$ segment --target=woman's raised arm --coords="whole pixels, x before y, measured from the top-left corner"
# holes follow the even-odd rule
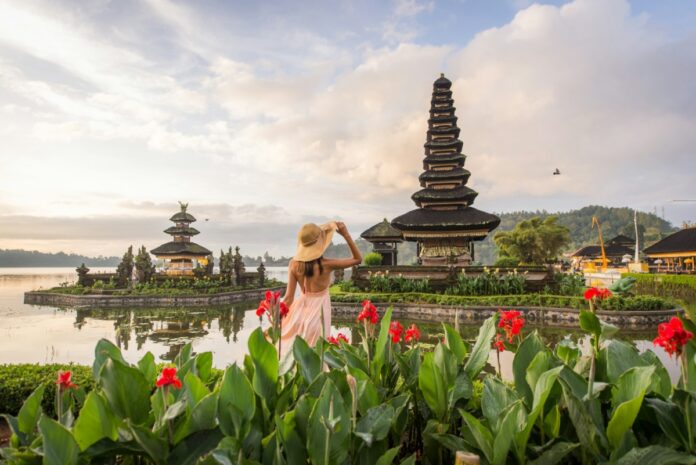
[[[358,265],[362,262],[362,255],[343,222],[337,222],[337,231],[346,241],[353,257],[349,258],[343,259],[327,259],[324,264],[332,269],[343,269]]]

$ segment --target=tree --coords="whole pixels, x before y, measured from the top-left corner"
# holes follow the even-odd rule
[[[135,258],[135,267],[138,272],[138,276],[141,281],[146,283],[150,281],[155,272],[155,267],[153,263],[150,255],[147,251],[144,245],[139,250],[137,255]]]
[[[126,287],[130,281],[134,265],[133,248],[131,244],[127,250],[118,266],[116,271],[117,275],[118,285],[122,287]]]
[[[570,234],[568,228],[557,223],[557,217],[550,216],[543,220],[539,216],[518,223],[511,231],[502,231],[495,234],[494,240],[499,249],[499,258],[512,258],[524,264],[542,264],[554,262],[560,252],[570,241]]]

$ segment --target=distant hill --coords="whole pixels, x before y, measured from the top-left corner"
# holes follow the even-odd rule
[[[114,267],[118,265],[120,261],[120,257],[90,257],[74,254],[67,254],[63,252],[53,253],[46,253],[35,251],[0,249],[0,267],[76,267],[83,263],[89,267]]]
[[[486,240],[476,244],[476,261],[485,264],[492,264],[497,259],[497,248],[493,242],[493,238],[496,232],[511,230],[519,222],[536,216],[545,217],[553,215],[558,217],[558,223],[568,227],[570,231],[571,242],[566,251],[572,251],[582,246],[598,243],[598,237],[597,230],[591,229],[592,217],[596,216],[600,223],[604,240],[608,240],[620,234],[635,238],[633,215],[633,209],[621,207],[588,206],[580,209],[563,212],[552,213],[545,211],[524,211],[505,213],[496,213],[501,219],[501,225],[490,234]],[[638,212],[639,238],[641,249],[677,230],[671,223],[651,213]]]

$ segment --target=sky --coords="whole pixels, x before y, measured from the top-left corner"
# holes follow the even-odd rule
[[[696,202],[674,202],[696,199],[696,0],[585,0],[542,2],[518,0],[253,1],[95,0],[0,0],[0,247],[119,256],[130,243],[151,248],[169,240],[163,232],[179,201],[187,202],[201,232],[195,241],[215,251],[239,244],[245,254],[292,255],[298,226],[306,222],[345,220],[354,236],[384,218],[392,218],[415,208],[409,196],[419,188],[432,82],[442,73],[451,79],[471,187],[480,193],[474,207],[491,212],[534,210],[565,211],[593,204],[628,207],[658,212],[676,225],[696,219]]]

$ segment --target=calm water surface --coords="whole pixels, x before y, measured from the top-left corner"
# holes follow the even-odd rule
[[[23,293],[28,290],[54,287],[63,282],[74,282],[76,278],[75,268],[0,268],[0,363],[73,363],[92,364],[95,343],[102,338],[109,339],[121,348],[127,360],[134,362],[149,350],[161,361],[171,360],[185,343],[192,342],[195,351],[213,351],[215,365],[219,367],[242,360],[247,349],[247,340],[251,332],[262,324],[255,314],[257,302],[213,307],[147,308],[102,309],[96,308],[62,309],[44,306],[27,305],[23,304]],[[640,350],[653,350],[653,332],[622,332],[622,336],[634,342]],[[555,343],[569,334],[567,329],[538,328],[549,342]],[[674,380],[678,373],[678,365],[658,347],[655,352],[665,364]],[[343,332],[350,338],[356,327],[351,322],[335,321],[332,333]],[[419,323],[426,338],[434,342],[441,330],[439,326]],[[512,352],[505,352],[500,356],[504,376],[511,376]],[[286,268],[268,267],[269,276],[284,281],[287,277]],[[461,331],[465,338],[474,340],[479,327],[462,326]],[[582,347],[587,347],[587,342],[580,334],[570,332],[570,337]],[[489,361],[493,366],[497,366],[493,350]],[[411,322],[401,322],[406,326]]]

